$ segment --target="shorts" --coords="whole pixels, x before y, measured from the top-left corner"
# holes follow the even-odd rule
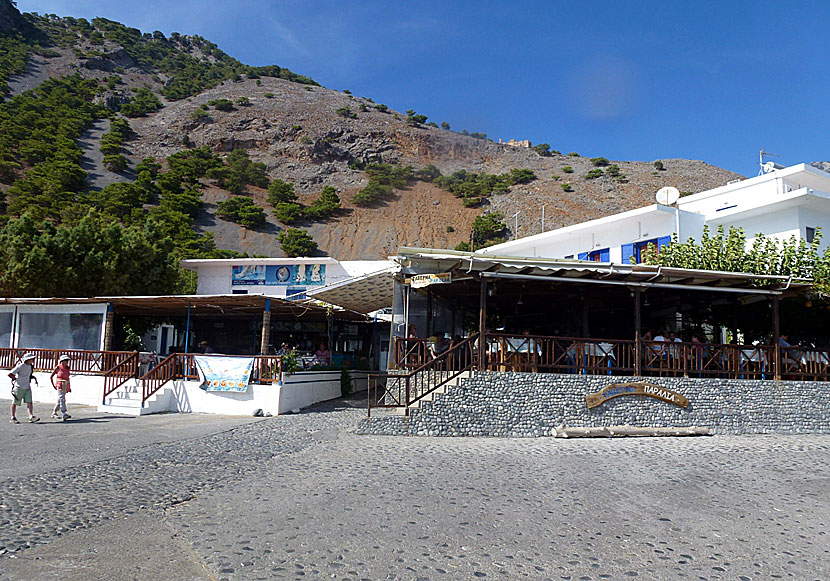
[[[30,388],[23,388],[17,387],[12,391],[13,397],[13,405],[32,404],[32,393]]]

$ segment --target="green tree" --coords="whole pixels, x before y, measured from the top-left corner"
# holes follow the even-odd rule
[[[317,250],[317,243],[303,230],[295,228],[288,228],[279,232],[278,239],[284,253],[289,257],[293,257],[308,256]]]
[[[280,203],[292,203],[297,201],[298,197],[294,190],[293,184],[275,178],[268,187],[268,191],[267,202],[275,207]]]
[[[534,146],[533,148],[540,156],[545,157],[549,157],[553,155],[551,151],[550,145],[546,143],[542,143]]]
[[[216,214],[221,218],[238,223],[249,229],[259,228],[265,225],[266,220],[263,208],[259,207],[249,198],[241,196],[235,196],[217,204],[217,209]]]
[[[476,217],[473,222],[472,227],[473,240],[478,248],[502,242],[505,240],[500,236],[505,232],[507,225],[502,221],[503,215],[499,212],[489,212]]]

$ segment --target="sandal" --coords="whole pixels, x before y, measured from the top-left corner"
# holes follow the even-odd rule
[[[13,417],[9,419],[9,423],[15,424],[19,424],[21,422],[14,417]]]

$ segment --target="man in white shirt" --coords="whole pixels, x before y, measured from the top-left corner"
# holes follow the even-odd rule
[[[22,358],[21,362],[9,372],[9,376],[12,380],[12,393],[13,401],[10,408],[10,423],[18,424],[20,423],[16,418],[16,407],[25,403],[28,411],[30,424],[40,420],[34,416],[31,389],[31,379],[37,380],[33,375],[33,364],[36,358],[35,354],[31,353],[27,353]]]

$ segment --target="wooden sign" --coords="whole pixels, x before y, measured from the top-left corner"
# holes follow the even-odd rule
[[[586,406],[590,409],[598,406],[611,399],[622,396],[633,395],[652,397],[668,403],[676,405],[682,408],[686,408],[689,402],[685,396],[671,390],[646,382],[635,382],[633,383],[627,383],[611,384],[599,392],[591,393],[586,395]]]
[[[408,281],[412,288],[421,288],[435,284],[447,284],[451,283],[451,273],[439,273],[435,274],[425,274],[415,275]]]

